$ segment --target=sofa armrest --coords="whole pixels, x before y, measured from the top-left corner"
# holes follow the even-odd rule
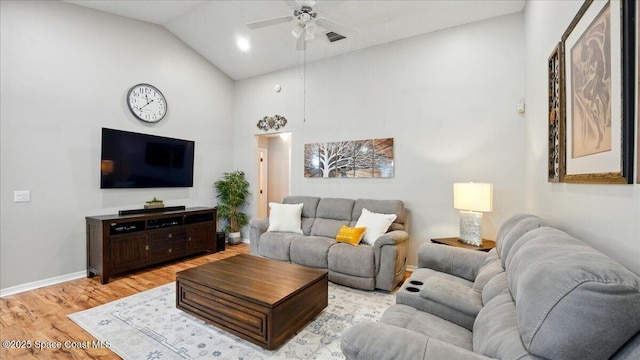
[[[370,360],[399,359],[414,359],[433,360],[448,359],[471,360],[486,360],[493,359],[446,342],[417,332],[387,324],[370,323],[361,323],[351,327],[344,332],[341,339],[341,349],[346,358],[351,360],[362,359]]]
[[[402,230],[393,230],[382,235],[376,240],[373,246],[376,248],[379,248],[386,245],[396,245],[405,241],[409,240],[409,235],[406,231]]]
[[[258,246],[260,237],[263,233],[267,231],[269,224],[268,218],[257,218],[255,219],[251,219],[249,223],[249,233],[251,250],[251,254],[255,255],[259,255],[258,250]]]
[[[432,243],[425,243],[420,246],[418,254],[418,268],[427,268],[449,274],[466,279],[473,282],[475,279],[480,268],[483,265],[488,253],[479,251]]]
[[[384,234],[377,239],[372,247],[373,249],[376,269],[375,284],[376,288],[387,291],[392,291],[404,277],[407,265],[406,261],[408,249],[408,242],[409,236],[407,232],[402,230],[395,230]]]

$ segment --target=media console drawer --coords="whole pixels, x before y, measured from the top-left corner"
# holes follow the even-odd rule
[[[150,261],[153,263],[159,262],[186,255],[187,244],[186,239],[186,231],[184,226],[176,226],[178,227],[149,231],[149,241]]]

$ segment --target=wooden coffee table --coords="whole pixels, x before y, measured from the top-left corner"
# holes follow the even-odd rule
[[[327,271],[310,268],[249,255],[242,254],[176,273],[176,307],[222,329],[269,350],[276,349],[324,309],[328,302],[328,280]]]

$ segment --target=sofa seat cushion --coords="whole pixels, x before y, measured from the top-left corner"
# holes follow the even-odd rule
[[[258,245],[258,254],[271,259],[283,261],[290,261],[290,247],[292,240],[297,238],[304,239],[304,235],[300,234],[281,232],[265,232],[260,237],[260,241]]]
[[[328,255],[328,268],[332,271],[349,275],[366,278],[375,278],[375,274],[376,268],[373,247],[365,244],[361,244],[356,247],[352,245],[343,243],[337,243],[330,247]]]
[[[408,305],[442,318],[466,329],[471,330],[477,314],[482,306],[482,293],[472,289],[473,283],[459,277],[425,268],[419,268],[414,271],[408,281],[404,283],[396,296],[396,303]]]
[[[500,359],[511,359],[536,358],[529,355],[520,337],[515,305],[509,293],[505,292],[495,297],[484,306],[478,315],[475,323],[473,327],[473,351],[489,357]]]
[[[530,230],[518,243],[519,249],[510,255],[510,259],[507,263],[507,277],[509,289],[516,303],[518,325],[523,342],[530,353],[546,358],[571,359],[608,359],[637,333],[640,326],[640,278],[617,262],[580,241],[559,230],[547,227]]]
[[[400,304],[396,304],[388,308],[383,314],[380,320],[381,323],[398,327],[417,332],[424,335],[441,340],[468,350],[472,350],[473,346],[473,335],[471,331],[432,314],[420,311],[410,306]]]
[[[306,236],[292,239],[290,250],[290,258],[293,263],[310,267],[326,269],[328,268],[328,256],[329,248],[337,242],[333,239],[317,236]]]

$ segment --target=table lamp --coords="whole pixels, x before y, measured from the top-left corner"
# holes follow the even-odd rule
[[[492,201],[493,185],[488,183],[454,183],[453,192],[454,190],[454,208],[460,210],[460,232],[459,241],[476,246],[482,246],[482,228],[481,230],[483,212],[492,212]]]

